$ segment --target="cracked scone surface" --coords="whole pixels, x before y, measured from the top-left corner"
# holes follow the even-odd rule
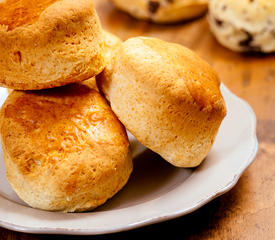
[[[126,184],[132,170],[132,160],[130,156],[128,139],[124,128],[100,94],[86,85],[74,84],[55,89],[29,92],[13,91],[9,96],[1,109],[0,124],[3,150],[8,180],[18,196],[32,207],[51,211],[76,212],[90,210],[104,203],[115,194]]]
[[[98,79],[98,85],[109,100],[112,108],[120,120],[131,133],[144,145],[160,155],[173,165],[181,167],[194,167],[201,163],[211,148],[220,125],[226,113],[225,104],[219,88],[220,82],[216,74],[209,65],[190,50],[179,45],[165,42],[154,38],[139,37],[130,39],[123,43],[107,69],[108,73]]]
[[[170,23],[185,20],[191,19],[199,16],[206,12],[207,8],[208,0],[110,0],[117,8],[122,10],[139,19],[151,20],[158,23]]]
[[[249,51],[258,52],[263,52],[267,53],[275,51],[275,1],[265,0],[244,0],[240,1],[236,0],[210,0],[209,5],[209,23],[212,31],[218,41],[224,46],[234,51],[245,52]]]
[[[6,87],[19,90],[35,90],[49,88],[53,88],[75,82],[79,82],[99,74],[105,68],[104,47],[104,39],[100,23],[96,12],[94,8],[92,0],[81,0],[77,1],[71,0],[28,0],[24,1],[14,0],[0,0],[0,86]]]

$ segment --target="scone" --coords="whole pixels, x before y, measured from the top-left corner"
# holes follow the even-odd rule
[[[122,42],[120,38],[119,38],[115,35],[109,32],[104,30],[103,32],[105,41],[105,56],[106,66],[108,66],[112,58],[115,51],[121,46]]]
[[[113,34],[109,32],[104,30],[103,32],[105,45],[104,49],[104,54],[106,65],[107,68],[110,64],[110,63],[115,51],[121,46],[122,42],[118,37]],[[86,80],[82,83],[88,85],[89,87],[98,91],[98,89],[95,76],[93,78]],[[109,71],[107,71],[106,72],[105,69],[99,74],[104,74]]]
[[[104,55],[104,39],[100,23],[96,12],[94,8],[92,0],[42,0],[38,1],[34,0],[0,0],[0,86],[6,87],[19,90],[31,90],[51,88],[60,86],[75,82],[79,82],[99,74],[105,66]]]
[[[89,79],[88,79],[82,82],[82,84],[88,86],[88,87],[97,91],[98,91],[98,89],[96,81],[96,77],[94,77]]]
[[[122,10],[139,19],[151,20],[157,23],[170,23],[185,20],[191,19],[199,16],[206,12],[207,8],[208,0],[111,0],[116,7]]]
[[[95,78],[109,78],[107,75],[111,72],[111,68],[110,70],[112,60],[116,53],[120,48],[122,44],[122,41],[116,36],[106,31],[104,31],[105,39],[105,55],[106,65],[105,69]],[[108,97],[109,96],[105,96],[107,100],[109,100]]]
[[[39,91],[13,91],[8,97],[1,110],[0,119],[0,126],[7,177],[11,185],[20,198],[33,207],[46,210],[67,212],[84,211],[90,210],[102,204],[120,190],[126,183],[132,170],[132,161],[129,150],[129,143],[125,130],[104,99],[98,92],[82,84],[73,84],[64,87]]]
[[[273,0],[210,0],[209,5],[209,23],[212,31],[218,41],[224,46],[234,51],[245,52],[249,51],[270,53],[275,51],[275,1]]]
[[[219,88],[220,82],[216,74],[211,67],[194,53],[181,45],[169,43],[153,38],[139,37],[127,40],[118,51],[108,69],[109,73],[98,79],[98,85],[110,101],[111,107],[120,120],[131,133],[144,145],[160,155],[173,165],[180,167],[194,167],[199,165],[207,155],[213,143],[220,125],[226,113],[225,103]]]

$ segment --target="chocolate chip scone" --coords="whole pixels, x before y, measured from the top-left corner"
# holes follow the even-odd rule
[[[246,52],[250,51],[255,52],[263,52],[267,53],[275,51],[275,1],[265,0],[210,0],[209,5],[209,21],[212,32],[220,43],[226,47],[234,51]]]
[[[116,7],[122,10],[139,19],[144,19],[153,21],[159,23],[168,23],[180,21],[190,19],[202,15],[207,9],[208,0],[111,0]]]

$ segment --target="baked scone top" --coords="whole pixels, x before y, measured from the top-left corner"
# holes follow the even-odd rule
[[[180,45],[166,42],[155,38],[138,37],[137,38],[130,39],[125,42],[123,50],[129,64],[129,65],[137,67],[132,71],[145,74],[143,80],[148,82],[147,84],[151,85],[152,89],[158,88],[158,90],[168,96],[170,95],[172,101],[179,101],[185,94],[186,89],[200,108],[211,111],[217,108],[224,110],[223,107],[223,98],[219,89],[220,81],[216,74],[208,64],[192,51]],[[148,57],[144,60],[144,55]],[[146,51],[146,55],[143,52]],[[175,99],[176,95],[178,99]]]
[[[54,3],[58,1],[59,0],[0,0],[0,25],[2,25],[7,26],[7,30],[12,30],[17,27],[34,23],[36,19],[38,19],[41,13],[47,8]]]
[[[39,91],[28,92],[14,91],[9,96],[2,109],[0,116],[0,120],[2,139],[5,143],[6,151],[13,160],[21,174],[27,179],[31,180],[43,175],[43,171],[48,171],[55,175],[62,175],[63,169],[70,171],[66,168],[67,163],[74,164],[79,167],[75,170],[75,176],[81,175],[81,168],[86,168],[84,162],[88,159],[93,158],[95,164],[104,165],[108,164],[111,165],[116,162],[107,162],[106,159],[113,159],[120,154],[128,155],[127,151],[129,143],[124,127],[119,122],[114,114],[99,93],[85,85],[73,84],[61,88]],[[65,191],[69,194],[73,194],[77,187],[72,184],[67,184]],[[92,175],[99,176],[102,169],[98,168]],[[125,158],[121,157],[120,162]],[[120,164],[118,160],[116,164]]]
[[[178,44],[170,43],[155,38],[141,37],[127,39],[117,51],[109,66],[105,69],[106,75],[98,77],[98,86],[109,100],[113,110],[124,125],[142,144],[160,155],[169,162],[178,167],[191,167],[198,166],[208,153],[213,143],[221,122],[226,114],[226,106],[220,91],[220,82],[218,76],[211,67],[196,54],[190,50]]]

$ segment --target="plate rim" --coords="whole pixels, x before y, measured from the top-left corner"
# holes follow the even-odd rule
[[[115,227],[107,229],[97,230],[92,230],[88,228],[74,229],[58,227],[55,228],[51,227],[33,227],[33,228],[22,226],[5,221],[0,219],[0,227],[19,232],[37,234],[53,234],[76,235],[95,235],[108,234],[131,230],[142,227],[148,225],[156,224],[161,222],[166,221],[183,216],[197,210],[198,209],[216,198],[231,190],[235,186],[245,170],[250,166],[255,159],[258,151],[258,142],[256,130],[257,124],[257,120],[256,115],[254,111],[248,102],[234,94],[231,90],[223,84],[221,84],[221,89],[228,92],[230,96],[236,99],[246,107],[250,114],[251,130],[251,134],[250,139],[253,143],[253,148],[247,158],[239,168],[234,174],[233,178],[224,185],[211,194],[209,194],[198,201],[188,208],[180,209],[169,214],[159,215],[137,222],[123,226]],[[0,194],[0,198],[6,201],[11,201],[1,196]]]

